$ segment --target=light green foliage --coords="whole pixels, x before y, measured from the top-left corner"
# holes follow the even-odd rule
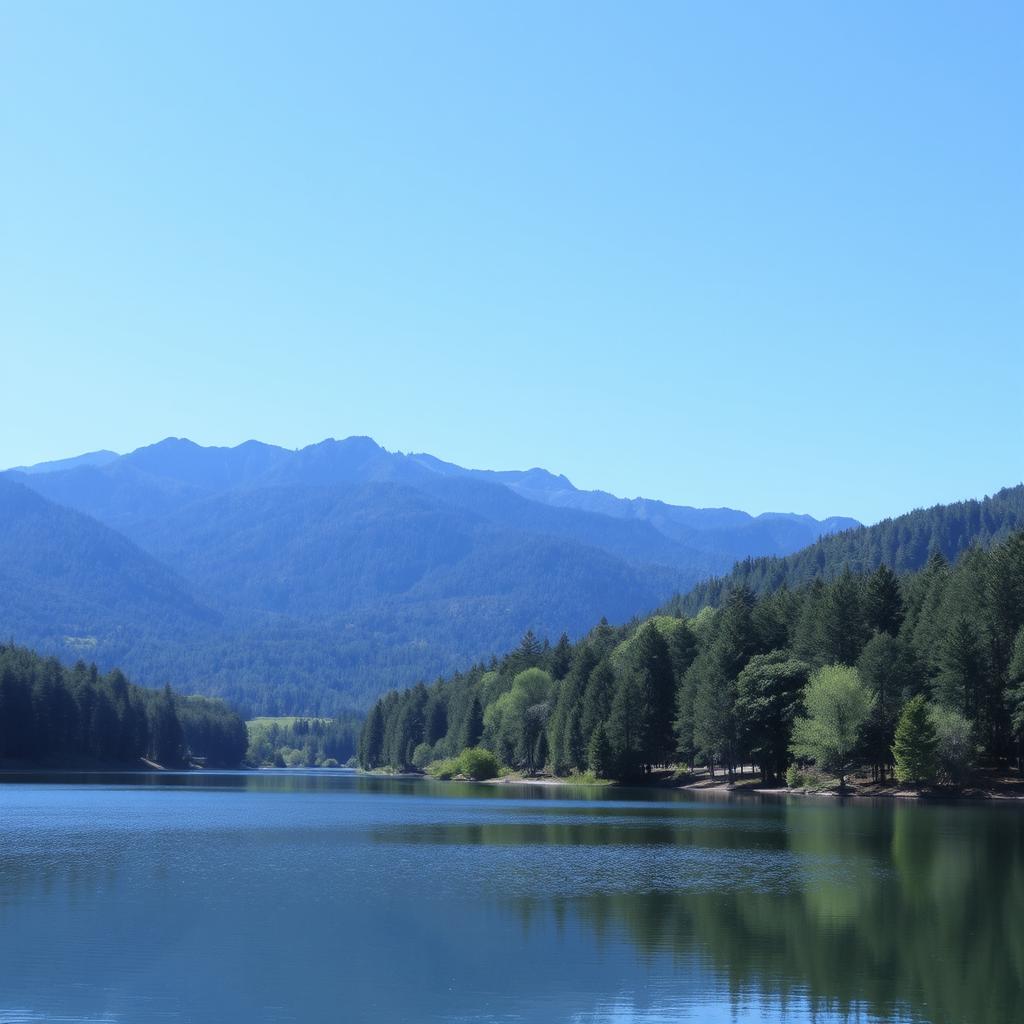
[[[903,711],[896,729],[893,747],[896,779],[902,783],[925,785],[934,781],[937,771],[937,755],[938,740],[924,695],[918,695],[909,701]]]
[[[478,781],[493,778],[499,773],[499,763],[492,752],[482,747],[464,749],[458,759],[458,772],[467,778]]]
[[[463,749],[458,757],[437,760],[425,766],[425,770],[428,775],[441,780],[447,780],[459,776],[476,781],[480,781],[492,778],[499,774],[500,766],[493,753],[481,747]]]
[[[929,709],[937,740],[936,757],[939,778],[945,783],[956,786],[962,786],[968,779],[977,757],[977,743],[971,723],[957,711],[939,706]]]
[[[848,772],[854,767],[853,758],[862,728],[873,708],[873,698],[861,681],[857,670],[846,666],[837,665],[820,668],[811,678],[805,692],[806,715],[795,720],[791,748],[794,757],[812,759],[820,769],[837,777],[842,788]]]

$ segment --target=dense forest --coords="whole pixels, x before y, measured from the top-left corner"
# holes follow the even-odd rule
[[[756,765],[768,782],[811,768],[843,779],[857,767],[870,768],[875,778],[895,776],[905,782],[962,782],[977,763],[1020,761],[1024,728],[1024,532],[987,548],[971,545],[953,564],[937,549],[918,572],[898,574],[883,563],[869,572],[849,569],[796,587],[782,586],[758,596],[743,579],[731,580],[718,609],[706,604],[694,617],[664,614],[617,629],[603,622],[575,645],[565,635],[553,647],[528,633],[512,653],[447,679],[386,695],[372,708],[360,737],[359,760],[362,767],[422,768],[480,745],[504,764],[529,771],[546,767],[558,774],[581,772],[621,779],[637,778],[657,765],[702,765],[731,774],[741,765]]]
[[[368,438],[349,438],[291,451],[251,441],[234,448],[207,448],[171,438],[123,456],[89,457],[27,472],[0,473],[0,588],[18,597],[0,604],[0,635],[67,661],[82,657],[106,669],[118,666],[140,684],[154,686],[170,678],[182,690],[222,697],[252,716],[324,716],[365,708],[387,689],[442,675],[514,644],[528,626],[550,635],[584,632],[602,614],[624,622],[748,554],[784,554],[852,521],[777,514],[754,517],[728,509],[692,509],[577,490],[564,478],[541,471],[495,473],[472,471],[429,457],[387,452]]]
[[[720,606],[735,586],[746,586],[756,595],[774,592],[785,586],[792,589],[818,578],[831,579],[847,568],[855,572],[869,572],[884,564],[899,574],[921,569],[936,551],[952,563],[971,546],[986,547],[1024,527],[1024,485],[1018,485],[986,498],[924,508],[866,527],[858,527],[822,537],[814,543],[788,556],[748,558],[737,563],[729,575],[708,579],[664,605],[665,613],[692,615],[707,605]]]
[[[164,766],[182,766],[199,759],[211,766],[236,767],[246,753],[247,735],[244,721],[222,701],[198,696],[181,696],[170,689],[152,690],[132,685],[118,669],[101,675],[95,666],[80,662],[69,668],[17,645],[0,645],[0,758],[33,762],[99,761],[136,765],[143,757]]]
[[[315,718],[272,718],[256,719],[248,723],[249,740],[245,761],[252,766],[296,767],[335,767],[347,765],[355,756],[363,716],[353,713],[339,715],[333,719]]]

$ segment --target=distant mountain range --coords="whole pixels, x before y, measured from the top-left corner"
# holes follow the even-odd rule
[[[567,479],[538,468],[521,472],[469,470],[424,454],[389,453],[367,437],[329,440],[295,451],[253,441],[231,448],[204,447],[175,437],[124,455],[103,451],[0,473],[0,634],[70,659],[80,655],[105,667],[118,663],[140,682],[218,693],[261,713],[319,713],[365,704],[383,690],[438,675],[507,648],[529,627],[544,636],[577,635],[602,616],[624,622],[748,556],[786,556],[825,535],[860,525],[851,519],[690,508],[576,489]]]

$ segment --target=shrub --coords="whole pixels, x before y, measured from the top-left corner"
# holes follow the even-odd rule
[[[415,747],[412,756],[412,763],[414,767],[424,770],[434,759],[434,752],[432,746],[426,743],[421,743]]]
[[[460,770],[459,759],[453,758],[448,758],[434,761],[425,766],[425,772],[430,776],[437,779],[446,780],[453,778]]]
[[[483,780],[495,777],[499,771],[499,765],[493,753],[482,747],[464,749],[457,760],[458,772],[470,779],[477,780]]]

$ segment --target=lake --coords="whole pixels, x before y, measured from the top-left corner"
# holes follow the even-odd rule
[[[292,771],[172,774],[4,776],[0,789],[0,1021],[148,1022],[583,1022],[914,1021],[1006,1024],[1024,1020],[1024,812],[1008,806],[924,806],[894,801],[840,805],[827,799],[726,797],[634,790],[478,785]]]

